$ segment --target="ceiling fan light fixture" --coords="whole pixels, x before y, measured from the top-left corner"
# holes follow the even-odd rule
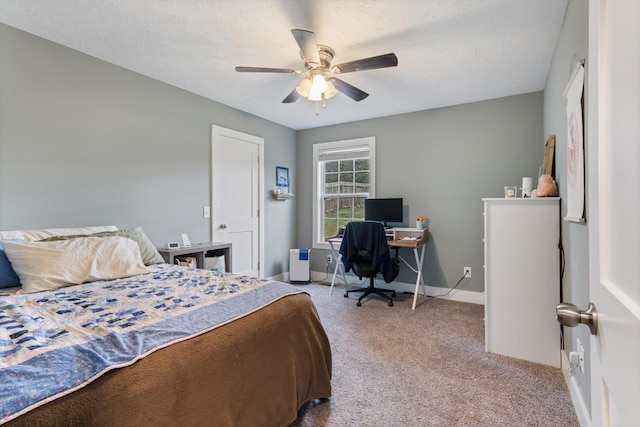
[[[332,82],[322,73],[315,73],[312,78],[312,84],[308,94],[307,98],[312,101],[323,101],[332,97],[336,95],[338,92]]]
[[[296,88],[297,93],[311,101],[320,101],[324,99],[328,99],[336,95],[338,92],[333,83],[324,76],[324,74],[317,73],[302,80]]]
[[[308,100],[313,101],[320,101],[324,98],[322,96],[324,92],[316,91],[312,89],[309,93]]]
[[[311,88],[311,92],[316,92],[321,93],[325,91],[327,89],[328,85],[325,77],[321,74],[316,74],[313,78],[312,86]]]
[[[324,96],[326,100],[327,99],[334,97],[338,92],[338,91],[333,83],[329,80],[327,80],[327,88],[324,92]]]
[[[296,90],[298,94],[306,98],[308,98],[312,87],[312,82],[310,77],[303,79],[296,88]]]

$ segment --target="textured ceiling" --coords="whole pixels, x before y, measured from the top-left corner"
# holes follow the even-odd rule
[[[303,129],[434,108],[543,90],[568,0],[54,0],[0,0],[0,22],[211,99],[295,129]],[[336,52],[333,64],[394,52],[400,61],[397,67],[344,74],[339,78],[371,94],[364,101],[356,102],[341,94],[328,100],[326,108],[315,114],[317,104],[302,98],[292,104],[280,103],[303,78],[297,74],[236,73],[235,65],[301,69],[303,65],[298,47],[290,31],[293,27],[315,32],[317,42],[332,47]]]

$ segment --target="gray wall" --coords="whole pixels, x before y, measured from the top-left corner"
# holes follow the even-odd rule
[[[563,218],[566,213],[567,142],[566,99],[563,94],[568,81],[574,53],[580,59],[586,59],[588,51],[588,2],[580,0],[571,0],[569,4],[554,56],[544,93],[544,127],[545,135],[556,134],[556,177],[562,198],[561,205]],[[589,301],[588,248],[588,223],[580,223],[561,221],[561,227],[566,258],[566,267],[563,285],[563,300],[574,304],[583,309],[587,307]],[[583,326],[574,328],[564,328],[564,348],[567,354],[571,351],[577,351],[576,340],[579,338],[585,350],[585,374],[576,369],[574,377],[586,404],[590,411],[590,368],[589,345],[590,339],[589,330]],[[586,156],[597,154],[585,152]],[[586,188],[588,197],[588,182]]]
[[[484,291],[483,268],[483,197],[503,197],[505,184],[521,186],[523,176],[536,177],[543,158],[543,92],[527,94],[443,108],[307,130],[298,131],[298,173],[295,179],[306,192],[298,191],[296,199],[298,214],[297,240],[301,247],[312,247],[312,147],[314,143],[370,136],[376,136],[376,197],[403,197],[408,209],[407,226],[415,226],[415,218],[425,212],[431,219],[430,240],[425,253],[424,277],[426,285],[451,287],[461,278],[464,266],[472,266],[472,277],[463,289],[479,292]],[[324,258],[328,252],[312,250],[312,270],[324,272]],[[403,266],[401,281],[414,282],[416,277]]]
[[[289,166],[296,197],[293,201],[277,202],[264,193],[266,209],[266,276],[287,272],[289,247],[311,247],[312,167],[312,143],[374,135],[377,139],[377,197],[402,196],[408,208],[408,225],[424,211],[433,219],[424,270],[427,285],[450,287],[461,277],[463,266],[471,266],[474,274],[464,289],[483,292],[483,226],[481,197],[502,197],[504,185],[520,185],[522,176],[535,176],[542,159],[542,146],[547,134],[555,132],[561,145],[564,129],[553,131],[546,112],[543,131],[543,96],[541,92],[303,131],[294,131],[0,24],[0,229],[108,224],[126,227],[141,225],[156,244],[176,239],[181,231],[189,234],[192,241],[208,240],[210,225],[202,216],[202,206],[209,205],[210,124],[216,124],[265,138],[266,190],[272,189],[275,165]],[[312,252],[312,270],[324,271],[324,253]],[[558,66],[560,77],[567,77],[569,64]],[[400,280],[413,281],[411,273],[405,272]],[[561,115],[551,114],[563,127]]]
[[[209,240],[210,232],[209,220],[202,217],[202,207],[210,205],[210,153],[211,123],[262,137],[265,141],[265,169],[267,190],[275,187],[275,165],[288,166],[295,175],[296,135],[295,131],[132,72],[4,25],[0,25],[0,230],[109,224],[125,228],[141,225],[155,245],[178,240],[180,233],[188,233],[192,242]],[[266,191],[265,198],[266,245],[267,249],[265,275],[270,276],[288,270],[288,249],[294,246],[295,204],[272,201]]]

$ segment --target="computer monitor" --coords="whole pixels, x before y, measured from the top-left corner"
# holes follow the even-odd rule
[[[365,199],[364,204],[365,220],[379,221],[384,223],[384,227],[388,227],[388,222],[403,222],[403,198],[376,198],[374,199]]]

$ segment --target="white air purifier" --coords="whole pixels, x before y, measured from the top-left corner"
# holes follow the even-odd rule
[[[290,261],[289,282],[310,283],[310,249],[290,249]]]

